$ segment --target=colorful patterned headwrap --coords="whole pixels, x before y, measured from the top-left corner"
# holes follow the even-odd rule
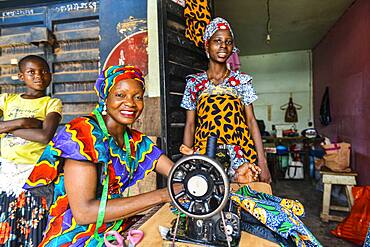
[[[219,30],[229,30],[234,40],[234,35],[230,25],[226,20],[220,17],[217,17],[213,19],[206,27],[203,37],[204,44],[207,44],[210,38]],[[234,44],[233,52],[237,52],[238,50]]]
[[[102,111],[106,99],[111,89],[115,84],[115,83],[125,79],[132,79],[136,80],[142,84],[143,88],[145,88],[145,81],[142,72],[137,67],[131,66],[124,66],[120,65],[118,66],[110,66],[103,70],[96,81],[94,88],[99,98],[99,103],[97,107],[98,111]]]

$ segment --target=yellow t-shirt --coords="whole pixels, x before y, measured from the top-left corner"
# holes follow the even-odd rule
[[[62,113],[62,104],[61,100],[52,98],[47,96],[35,99],[23,99],[20,94],[6,94],[0,94],[0,112],[3,116],[3,120],[6,121],[21,118],[36,118],[43,121],[46,118],[47,114],[53,112]],[[11,134],[6,134],[2,136],[1,145],[1,157],[17,164],[35,164],[47,145],[41,143],[29,141]]]

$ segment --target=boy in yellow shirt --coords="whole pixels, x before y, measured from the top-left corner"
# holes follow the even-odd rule
[[[37,246],[42,238],[42,233],[47,221],[45,200],[31,195],[30,192],[24,192],[22,187],[32,170],[33,166],[40,157],[47,144],[52,138],[61,120],[62,104],[59,99],[54,99],[46,95],[46,90],[51,81],[51,74],[48,64],[43,58],[34,55],[30,55],[21,59],[18,64],[19,70],[19,79],[24,82],[27,88],[26,92],[22,94],[0,94],[0,115],[4,118],[0,123],[1,144],[0,167],[0,244],[4,244],[7,246]]]

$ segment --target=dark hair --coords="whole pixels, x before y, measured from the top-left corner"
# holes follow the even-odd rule
[[[35,55],[30,55],[23,57],[18,63],[18,67],[20,72],[22,72],[26,63],[31,61],[35,61],[35,60],[40,62],[44,64],[48,69],[50,72],[50,68],[46,60],[43,58],[39,56]]]

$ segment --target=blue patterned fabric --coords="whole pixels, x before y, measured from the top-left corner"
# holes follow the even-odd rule
[[[363,246],[366,247],[370,247],[370,223],[369,225],[367,235]]]
[[[248,186],[244,186],[230,196],[231,200],[241,207],[243,209],[252,215],[260,222],[272,231],[278,234],[285,239],[291,239],[295,244],[295,245],[300,247],[307,246],[322,246],[309,230],[299,218],[304,216],[304,207],[299,201],[281,198],[271,195],[254,191]],[[284,245],[281,241],[280,245]]]

